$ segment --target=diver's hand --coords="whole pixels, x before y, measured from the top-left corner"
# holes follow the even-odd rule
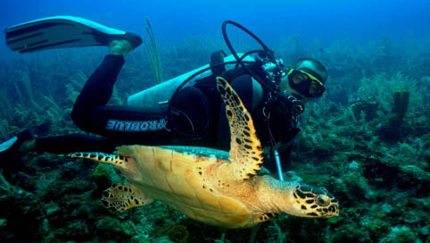
[[[292,95],[291,95],[287,97],[288,104],[290,111],[291,114],[296,116],[302,114],[304,111],[305,107],[304,102],[298,99]]]
[[[285,181],[296,182],[301,182],[304,180],[296,173],[298,172],[292,171],[288,171],[283,173],[284,175],[284,179]]]

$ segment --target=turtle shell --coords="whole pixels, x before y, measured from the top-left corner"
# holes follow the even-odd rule
[[[224,178],[213,178],[216,174],[217,169],[223,164],[228,162],[225,160],[218,159],[214,156],[205,157],[164,148],[156,147],[134,145],[132,146],[123,146],[118,149],[117,154],[132,158],[134,162],[133,171],[125,171],[121,169],[131,183],[140,189],[145,195],[157,200],[161,201],[191,218],[211,225],[229,228],[234,228],[245,227],[253,222],[256,215],[243,203],[236,197],[231,196],[230,192],[235,191],[234,185]]]

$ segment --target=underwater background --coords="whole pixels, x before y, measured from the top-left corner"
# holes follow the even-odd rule
[[[287,66],[297,58],[310,57],[321,61],[328,68],[327,94],[320,99],[307,104],[301,123],[303,130],[294,147],[292,166],[306,183],[327,188],[340,202],[340,217],[328,219],[313,219],[285,216],[262,224],[251,238],[252,229],[228,230],[208,226],[190,219],[159,202],[119,213],[105,209],[100,201],[103,190],[123,179],[113,168],[88,161],[70,159],[51,154],[26,153],[19,158],[0,159],[0,242],[374,242],[429,242],[430,173],[430,4],[426,1],[372,1],[368,0],[286,1],[149,1],[127,0],[68,1],[40,0],[12,1],[0,0],[0,27],[4,29],[13,25],[39,18],[58,15],[78,16],[139,34],[149,42],[151,37],[146,30],[149,20],[158,46],[164,81],[209,63],[211,53],[220,49],[228,51],[221,34],[221,25],[224,20],[233,20],[248,28],[268,45]],[[1,31],[0,58],[0,141],[5,141],[24,128],[30,128],[38,136],[59,135],[80,131],[69,118],[72,106],[86,80],[106,54],[106,47],[62,49],[26,54],[12,53],[5,44],[5,35]],[[128,96],[156,84],[150,61],[152,57],[143,45],[127,56],[127,61],[119,76],[110,104],[124,104]],[[241,32],[230,31],[237,51],[247,51],[259,47]]]

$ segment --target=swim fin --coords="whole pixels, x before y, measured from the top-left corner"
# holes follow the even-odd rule
[[[0,144],[0,157],[11,154],[16,153],[23,143],[30,140],[34,139],[34,137],[32,133],[29,129],[25,129],[10,139],[1,143]]]
[[[43,50],[70,47],[101,46],[107,46],[111,41],[124,39],[129,41],[132,45],[134,49],[141,44],[142,40],[138,35],[124,31],[105,26],[96,22],[81,18],[72,16],[55,16],[35,20],[16,25],[6,29],[6,42],[10,49],[21,53],[32,52]]]

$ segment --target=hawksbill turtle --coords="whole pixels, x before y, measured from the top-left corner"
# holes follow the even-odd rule
[[[257,137],[252,118],[237,94],[225,79],[218,77],[217,82],[218,90],[226,105],[226,115],[229,121],[231,136],[231,147],[229,152],[201,147],[167,146],[162,147],[158,146],[127,145],[119,147],[114,154],[96,153],[78,153],[68,154],[72,157],[85,158],[113,165],[123,173],[129,182],[121,184],[115,184],[104,192],[102,200],[104,205],[108,208],[112,207],[119,211],[123,211],[135,207],[145,206],[156,200],[161,201],[191,218],[206,224],[228,228],[247,228],[268,220],[273,217],[283,213],[296,216],[319,218],[327,218],[338,216],[339,212],[338,200],[325,190],[296,182],[288,182],[280,181],[270,175],[258,175],[263,163],[261,143]]]

